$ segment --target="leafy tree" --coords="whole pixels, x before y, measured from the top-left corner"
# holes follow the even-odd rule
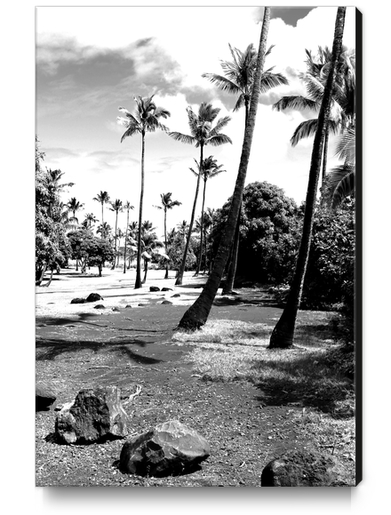
[[[253,44],[249,44],[244,53],[236,48],[229,46],[232,57],[232,61],[222,61],[221,65],[224,75],[210,73],[206,73],[201,76],[207,78],[221,89],[238,97],[233,110],[236,111],[244,106],[245,110],[245,127],[246,127],[249,114],[250,102],[255,74],[257,57],[257,53]],[[224,286],[223,293],[232,293],[236,272],[239,244],[239,237],[240,215],[239,215],[231,252],[228,277]],[[287,85],[288,81],[285,76],[279,73],[273,73],[273,68],[270,68],[262,73],[260,85],[260,92],[264,93],[280,85]],[[265,54],[265,58],[271,53],[272,45]]]
[[[186,244],[186,236],[188,233],[188,225],[185,221],[178,226],[167,233],[167,253],[170,260],[170,264],[171,268],[178,271],[181,265],[184,253],[184,249]],[[193,249],[194,243],[194,238],[191,238],[188,248],[185,266],[185,271],[193,269],[196,263],[196,257]]]
[[[246,127],[238,173],[227,222],[225,226],[211,272],[207,282],[200,295],[193,305],[185,312],[178,326],[190,330],[194,330],[206,323],[227,262],[229,252],[237,223],[247,171],[250,155],[260,91],[260,83],[265,59],[267,38],[270,20],[270,7],[265,7],[255,74],[253,84],[253,90],[251,95],[249,115]]]
[[[169,259],[167,254],[164,251],[164,243],[159,240],[155,231],[155,227],[153,227],[151,222],[147,221],[144,221],[141,232],[142,236],[141,243],[142,257],[144,261],[144,272],[143,283],[145,283],[147,278],[148,266],[149,262],[154,258],[158,258],[162,257],[166,259]]]
[[[110,201],[110,197],[107,191],[100,191],[100,193],[98,193],[96,197],[93,198],[93,200],[97,201],[101,204],[102,216],[102,227],[104,224],[104,204],[106,204]]]
[[[177,132],[171,132],[168,134],[176,140],[184,143],[193,144],[200,149],[200,169],[198,175],[195,195],[194,199],[187,240],[185,247],[182,263],[177,276],[175,285],[181,285],[183,280],[183,275],[185,267],[187,254],[194,222],[195,212],[198,196],[200,181],[202,173],[204,147],[209,144],[213,146],[219,146],[226,143],[232,143],[231,139],[220,131],[230,122],[230,117],[224,117],[219,119],[213,127],[213,123],[221,109],[215,108],[210,104],[203,102],[200,106],[197,115],[190,106],[187,109],[189,127],[190,127],[190,135]]]
[[[139,96],[135,98],[136,106],[136,110],[133,115],[126,109],[120,106],[119,110],[126,115],[126,118],[118,117],[118,121],[127,128],[121,138],[121,144],[126,137],[130,137],[136,134],[141,134],[142,147],[141,150],[141,180],[140,199],[138,227],[139,227],[137,242],[138,247],[135,289],[141,287],[141,235],[143,207],[144,187],[144,171],[145,149],[145,136],[147,132],[154,132],[158,129],[165,131],[169,130],[160,121],[161,118],[167,119],[171,114],[166,109],[159,107],[153,102],[153,96],[143,98]]]
[[[98,220],[94,214],[92,213],[87,213],[81,225],[85,228],[88,229],[92,229],[93,226]]]
[[[312,233],[318,183],[320,174],[325,132],[328,123],[337,64],[342,48],[346,7],[339,7],[337,12],[333,44],[332,60],[317,123],[317,128],[314,140],[309,176],[308,188],[306,197],[302,236],[295,271],[284,310],[272,333],[269,344],[270,348],[287,348],[292,347],[297,314],[300,304],[309,255]]]
[[[111,231],[112,229],[110,225],[106,222],[103,222],[105,223],[99,225],[97,229],[97,233],[101,235],[102,238],[109,238],[111,235]]]
[[[102,277],[102,269],[106,261],[112,261],[114,258],[114,253],[111,243],[105,238],[99,238],[93,235],[90,230],[82,229],[68,233],[68,236],[72,251],[72,258],[80,261],[81,265],[81,270],[85,271],[87,266],[97,266],[98,268],[99,277]]]
[[[159,209],[163,209],[164,213],[164,238],[166,254],[168,250],[167,243],[167,211],[173,208],[182,204],[182,203],[176,200],[172,200],[172,192],[167,192],[169,193],[164,193],[160,194],[162,206],[155,206]],[[166,266],[165,279],[168,279],[169,271],[169,265],[167,259]]]

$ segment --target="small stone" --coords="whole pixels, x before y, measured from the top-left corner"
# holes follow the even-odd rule
[[[113,307],[112,310],[114,312],[120,312],[120,309],[117,307]]]
[[[173,291],[173,289],[168,287],[164,287],[160,290],[164,292],[170,291]]]
[[[182,296],[178,293],[177,293],[173,295],[172,294],[172,298],[176,298]]]
[[[81,304],[86,302],[87,301],[83,298],[75,298],[71,300],[71,304]]]
[[[150,292],[156,292],[160,291],[160,288],[155,286],[151,286],[149,289]]]
[[[160,304],[165,305],[170,305],[174,304],[172,302],[168,300],[165,300]]]
[[[85,301],[88,302],[95,302],[101,300],[105,300],[99,294],[95,293],[90,293],[86,299]]]
[[[97,304],[99,305],[96,305],[95,304],[94,309],[105,309],[105,306],[102,304]]]

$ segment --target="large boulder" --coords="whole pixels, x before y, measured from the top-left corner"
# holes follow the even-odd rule
[[[40,382],[36,384],[36,411],[44,411],[49,410],[52,405],[56,399],[56,393],[53,388],[49,383],[45,382]]]
[[[100,300],[104,300],[102,296],[97,293],[90,293],[86,299],[85,298],[85,302],[95,302]]]
[[[285,454],[269,462],[263,470],[261,477],[261,487],[275,486],[292,487],[302,486],[306,487],[313,486],[353,486],[345,484],[343,467],[335,456],[329,455],[315,451],[296,450],[286,451]]]
[[[112,438],[119,438],[126,437],[128,433],[127,428],[128,417],[122,406],[120,399],[120,390],[115,386],[81,390],[77,395],[74,402],[66,404],[57,415],[55,426],[55,433],[57,441],[68,444],[75,443],[85,444]]]
[[[184,474],[198,469],[200,463],[210,455],[210,448],[208,442],[194,430],[174,419],[163,423],[150,430],[127,441],[122,448],[118,467],[122,472],[144,476],[151,476],[160,477]]]

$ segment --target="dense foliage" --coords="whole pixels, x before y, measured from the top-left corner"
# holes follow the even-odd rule
[[[115,254],[114,250],[110,241],[93,235],[91,231],[86,229],[81,229],[67,234],[72,252],[71,258],[79,261],[81,265],[81,270],[85,271],[87,267],[98,266],[99,276],[101,276],[102,268],[106,262],[112,262],[114,258]]]

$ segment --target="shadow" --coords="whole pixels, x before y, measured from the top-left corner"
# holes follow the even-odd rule
[[[153,358],[146,356],[141,355],[137,353],[132,352],[128,347],[123,346],[118,349],[113,350],[113,351],[122,353],[124,355],[129,358],[129,359],[135,363],[145,365],[149,365],[153,364],[162,363],[164,360]]]
[[[72,318],[56,317],[36,317],[36,327],[39,328],[49,326],[62,326],[71,324],[80,323],[90,318],[97,317],[99,314],[91,313],[84,313],[80,314],[75,314]],[[100,326],[100,324],[91,324],[94,325]],[[105,325],[100,327],[107,327]]]
[[[101,437],[93,441],[86,440],[82,438],[78,441],[74,443],[70,444],[66,442],[62,439],[54,432],[47,435],[44,439],[46,442],[57,445],[66,446],[87,446],[97,444],[103,444],[108,442],[112,442],[118,440],[124,439],[124,436],[118,436],[110,434]]]

